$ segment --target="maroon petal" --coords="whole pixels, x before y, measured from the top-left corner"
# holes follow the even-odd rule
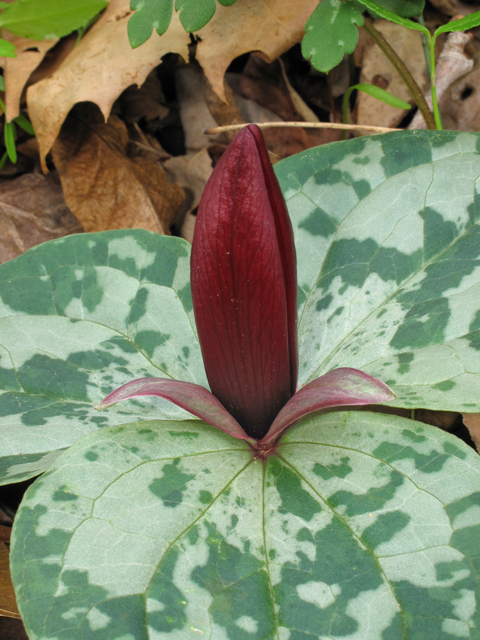
[[[265,435],[277,414],[295,392],[297,369],[296,317],[296,262],[292,228],[281,191],[271,166],[261,133],[254,124],[239,133],[222,157],[207,184],[198,210],[192,254],[191,277],[194,312],[206,371],[212,392],[251,437],[260,438]]]
[[[330,407],[346,405],[364,405],[381,403],[393,400],[397,397],[390,388],[378,379],[363,372],[352,368],[338,368],[314,380],[301,389],[290,399],[277,416],[267,434],[259,444],[264,444],[276,438],[291,425],[298,420],[313,412]]]
[[[248,435],[215,397],[204,387],[192,383],[160,378],[147,377],[135,380],[125,384],[106,396],[96,408],[101,410],[120,401],[139,396],[155,396],[164,398],[184,409],[206,422],[239,439],[248,439]]]

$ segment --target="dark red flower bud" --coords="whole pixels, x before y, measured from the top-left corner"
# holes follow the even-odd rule
[[[194,311],[205,368],[212,392],[252,438],[261,438],[266,434],[276,415],[296,390],[298,363],[297,345],[296,258],[292,228],[286,205],[259,128],[250,124],[237,135],[220,160],[206,186],[198,211],[192,252],[191,279]]]

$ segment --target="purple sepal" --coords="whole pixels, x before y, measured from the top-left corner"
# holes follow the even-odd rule
[[[299,390],[285,405],[278,414],[265,437],[258,443],[262,445],[274,440],[296,421],[312,413],[326,408],[347,405],[366,405],[387,402],[393,400],[397,397],[390,388],[378,379],[359,370],[351,368],[338,368],[314,380]]]
[[[209,424],[220,429],[233,437],[246,440],[250,439],[243,429],[233,417],[213,395],[210,391],[199,385],[187,382],[160,378],[146,377],[129,382],[107,395],[96,408],[101,410],[120,401],[140,396],[157,396],[168,400]]]

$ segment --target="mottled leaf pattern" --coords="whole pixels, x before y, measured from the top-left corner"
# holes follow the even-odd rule
[[[15,523],[12,566],[21,612],[31,639],[85,640],[185,638],[205,637],[217,640],[336,638],[379,640],[472,638],[480,627],[480,616],[474,604],[480,565],[479,535],[480,467],[477,454],[454,437],[429,426],[400,418],[354,412],[331,414],[307,420],[288,432],[277,453],[265,463],[254,461],[246,444],[198,421],[140,423],[96,431],[75,444],[28,491]]]
[[[136,230],[70,237],[37,247],[0,268],[0,483],[16,481],[37,475],[46,469],[52,461],[52,452],[68,447],[80,437],[97,428],[131,421],[139,415],[146,418],[188,418],[189,414],[165,400],[137,400],[113,407],[107,413],[93,410],[106,394],[136,376],[173,377],[206,386],[206,379],[194,327],[189,280],[189,249],[186,242]]]
[[[363,138],[310,150],[281,162],[277,171],[295,227],[301,307],[299,323],[300,383],[305,383],[338,366],[354,367],[379,378],[391,387],[397,396],[396,406],[429,408],[473,412],[479,405],[480,339],[480,232],[479,217],[480,140],[478,135],[447,132],[406,132]]]

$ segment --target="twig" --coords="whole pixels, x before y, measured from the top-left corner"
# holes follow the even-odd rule
[[[336,123],[312,122],[278,121],[280,122],[272,122],[256,123],[260,128],[281,127],[306,128],[334,129],[347,130],[356,130],[373,132],[377,133],[381,133],[397,131],[401,131],[401,129],[364,125],[356,125]],[[239,124],[214,127],[206,127],[202,130],[204,134],[217,134],[229,131],[238,130],[249,125],[248,124]]]
[[[373,40],[380,48],[400,75],[402,79],[405,83],[424,118],[428,129],[436,130],[436,125],[434,117],[418,85],[408,69],[400,58],[383,36],[372,24],[365,20],[362,28],[368,33]]]

